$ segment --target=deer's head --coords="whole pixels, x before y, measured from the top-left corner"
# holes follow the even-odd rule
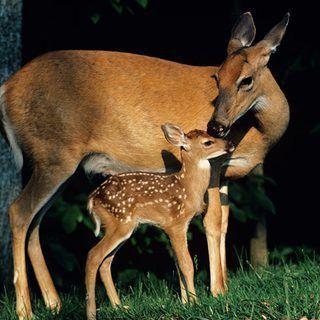
[[[286,30],[289,20],[289,13],[274,27],[269,32],[261,41],[251,47],[256,31],[253,19],[250,13],[244,13],[240,18],[233,28],[227,50],[227,58],[219,68],[216,74],[213,75],[216,80],[219,93],[214,103],[215,107],[215,112],[212,118],[208,124],[208,131],[214,135],[220,137],[225,136],[234,122],[251,109],[256,107],[262,102],[263,96],[264,79],[263,75],[267,68],[267,64],[271,55],[280,43]]]

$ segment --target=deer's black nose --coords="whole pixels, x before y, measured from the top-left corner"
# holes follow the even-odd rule
[[[207,132],[211,135],[215,137],[221,138],[225,136],[228,132],[229,131],[228,127],[216,121],[212,120],[208,122],[207,128]]]

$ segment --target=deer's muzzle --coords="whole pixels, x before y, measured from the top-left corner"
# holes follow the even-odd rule
[[[215,120],[210,120],[207,126],[207,133],[214,137],[221,138],[225,137],[229,132],[230,131],[230,127],[227,125],[222,123]]]

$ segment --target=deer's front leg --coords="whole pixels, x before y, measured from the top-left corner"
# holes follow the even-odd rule
[[[210,274],[210,289],[212,294],[216,297],[220,294],[225,293],[225,289],[223,277],[221,256],[220,249],[221,238],[222,216],[219,187],[215,186],[208,190],[208,208],[206,213],[204,217],[204,224],[208,247],[209,258]]]
[[[222,266],[223,279],[225,287],[226,291],[227,289],[227,282],[228,278],[227,271],[226,245],[226,238],[228,226],[230,207],[229,209],[228,190],[228,184],[225,180],[222,184],[221,182],[220,191],[220,195],[222,214],[221,238],[220,247],[221,262]]]

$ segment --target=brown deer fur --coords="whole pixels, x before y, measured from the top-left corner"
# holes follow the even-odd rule
[[[159,128],[163,122],[174,122],[188,131],[194,128],[206,129],[210,119],[219,120],[218,125],[231,126],[231,140],[235,142],[236,148],[231,157],[224,162],[224,177],[231,178],[243,176],[264,160],[266,154],[284,133],[289,119],[288,104],[283,94],[266,65],[269,55],[279,43],[284,33],[288,17],[269,32],[263,40],[250,48],[255,32],[252,16],[248,13],[243,15],[232,32],[227,58],[220,67],[202,67],[185,65],[160,59],[126,53],[93,51],[61,51],[48,53],[33,60],[6,81],[0,88],[0,110],[2,125],[20,168],[22,164],[22,151],[31,161],[33,172],[30,180],[21,194],[11,206],[9,212],[13,236],[14,276],[19,320],[32,317],[25,261],[25,247],[27,232],[34,217],[42,209],[29,233],[28,253],[46,305],[55,310],[60,309],[60,301],[45,262],[40,246],[39,227],[45,206],[62,185],[74,172],[81,162],[88,171],[111,173],[145,170],[154,171],[175,170],[179,165],[177,149],[167,144]],[[225,244],[221,242],[221,229],[226,230],[227,225],[221,225],[227,210],[221,211],[219,189],[219,178],[220,166],[217,161],[212,168],[215,178],[208,192],[209,202],[204,221],[210,259],[211,291],[215,296],[225,291],[226,262],[221,260],[220,246],[224,257]],[[239,74],[242,78],[252,74],[255,82],[250,90],[235,90],[241,78],[236,79]],[[236,118],[250,108],[251,114],[235,122]]]
[[[143,172],[124,173],[112,176],[103,183],[89,196],[88,209],[91,214],[96,225],[96,235],[100,232],[100,222],[106,231],[105,237],[89,252],[86,269],[87,303],[87,317],[92,320],[96,318],[95,289],[96,273],[105,258],[122,242],[130,236],[135,228],[141,223],[153,224],[162,228],[168,235],[176,253],[181,286],[181,297],[183,302],[187,302],[188,294],[191,300],[196,299],[193,277],[193,264],[187,247],[186,234],[190,220],[198,213],[202,213],[205,209],[204,196],[209,185],[211,172],[208,159],[212,159],[233,150],[233,146],[224,140],[213,138],[203,131],[194,130],[185,135],[179,127],[167,124],[162,126],[169,142],[174,145],[181,147],[182,168],[177,172],[171,174]],[[114,288],[110,269],[111,263],[107,267],[108,279],[103,283],[110,283],[106,287],[109,298],[113,306],[121,303]],[[113,286],[111,294],[109,286]]]

